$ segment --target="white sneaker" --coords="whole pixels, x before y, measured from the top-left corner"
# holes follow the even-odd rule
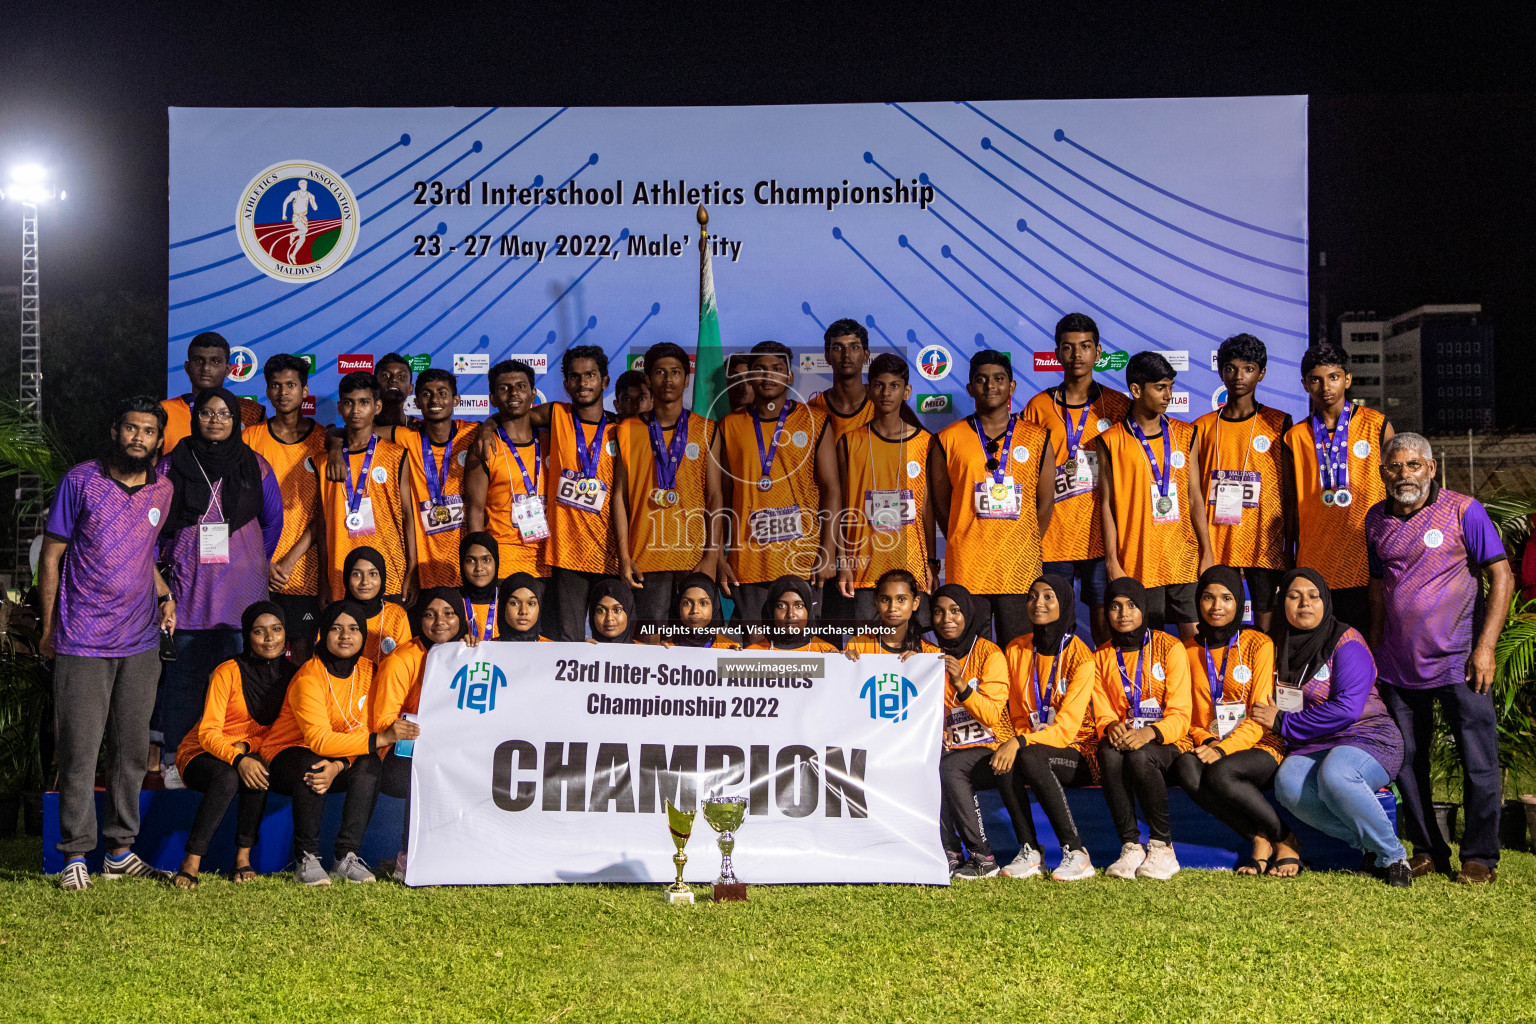
[[[1063,851],[1063,857],[1057,869],[1052,873],[1051,878],[1056,881],[1073,881],[1094,878],[1097,873],[1086,849],[1068,849]]]
[[[1169,879],[1179,872],[1180,867],[1171,844],[1159,841],[1151,841],[1144,860],[1136,872],[1136,877],[1163,880]]]
[[[69,861],[60,875],[60,889],[67,891],[82,891],[91,889],[93,885],[90,879],[86,865],[83,861]]]
[[[303,853],[296,862],[294,869],[294,878],[297,883],[308,886],[328,886],[332,884],[329,876],[324,869],[317,857],[311,853]]]
[[[187,788],[174,763],[165,766],[162,771],[162,778],[163,788],[167,790],[182,790]]]
[[[1146,858],[1147,854],[1145,848],[1138,843],[1124,843],[1119,858],[1105,870],[1105,876],[1124,879],[1133,879]]]
[[[1041,875],[1042,858],[1040,852],[1027,845],[1021,849],[1016,857],[1006,866],[1002,870],[1001,874],[1006,877],[1022,879],[1034,877]]]
[[[336,863],[334,874],[339,878],[351,883],[371,883],[375,881],[376,877],[361,858],[355,853],[349,853]]]

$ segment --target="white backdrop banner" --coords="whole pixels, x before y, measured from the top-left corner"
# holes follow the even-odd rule
[[[675,876],[664,799],[689,812],[708,794],[742,795],[750,802],[733,857],[736,873],[745,883],[948,883],[948,871],[939,839],[939,775],[944,676],[940,655],[866,656],[855,662],[839,654],[751,653],[628,645],[487,643],[437,646],[428,658],[420,708],[422,732],[415,746],[408,885],[600,882],[671,882]],[[719,872],[720,854],[701,812],[695,820],[685,880],[706,883]]]

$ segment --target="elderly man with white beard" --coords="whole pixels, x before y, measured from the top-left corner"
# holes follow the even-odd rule
[[[1365,522],[1370,572],[1371,642],[1380,675],[1380,693],[1404,739],[1404,761],[1398,780],[1405,834],[1416,850],[1409,863],[1415,874],[1451,873],[1449,844],[1432,817],[1430,762],[1435,704],[1440,705],[1462,759],[1465,817],[1458,882],[1483,883],[1494,881],[1499,855],[1498,823],[1502,800],[1495,715],[1491,693],[1495,646],[1510,605],[1514,582],[1502,541],[1482,505],[1473,498],[1444,489],[1435,482],[1436,465],[1429,442],[1418,434],[1402,433],[1385,442],[1380,467],[1388,498],[1370,509]],[[1492,583],[1485,605],[1480,584],[1484,571]]]

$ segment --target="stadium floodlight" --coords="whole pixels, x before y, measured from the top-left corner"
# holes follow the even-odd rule
[[[0,197],[31,205],[36,205],[57,198],[61,199],[65,198],[64,194],[57,191],[50,182],[47,170],[39,164],[29,163],[16,166],[12,168],[6,185],[0,191]]]

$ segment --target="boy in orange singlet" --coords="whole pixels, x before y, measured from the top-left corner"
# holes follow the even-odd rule
[[[189,342],[184,367],[191,388],[189,392],[178,397],[165,399],[160,403],[167,415],[167,423],[163,433],[162,454],[168,456],[177,444],[191,433],[191,410],[193,402],[203,391],[224,385],[229,369],[230,344],[222,335],[208,330],[197,335]],[[259,403],[241,397],[239,417],[242,428],[260,424],[266,415]]]
[[[548,530],[544,494],[544,475],[548,467],[548,431],[535,426],[532,416],[537,401],[533,368],[520,360],[503,360],[493,365],[487,377],[496,413],[482,426],[502,442],[488,453],[479,443],[470,447],[464,474],[464,494],[467,507],[465,525],[467,532],[488,531],[498,542],[501,555],[500,569],[505,577],[522,571],[538,579],[538,596],[543,597],[543,579],[549,572],[545,552]]]

